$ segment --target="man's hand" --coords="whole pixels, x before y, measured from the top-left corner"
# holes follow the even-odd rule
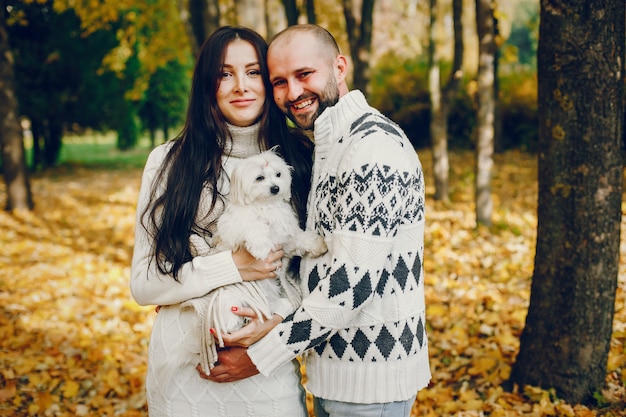
[[[206,375],[203,371],[199,363],[196,368],[202,378],[210,380],[214,382],[233,382],[239,380],[258,374],[259,372],[254,364],[247,355],[247,349],[240,347],[231,347],[218,351],[218,364],[210,370],[210,375]]]

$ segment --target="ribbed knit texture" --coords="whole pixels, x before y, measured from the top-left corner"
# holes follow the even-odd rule
[[[309,198],[307,229],[316,231],[325,237],[329,252],[318,258],[303,258],[301,273],[304,298],[302,306],[262,340],[249,348],[248,353],[261,372],[269,375],[280,365],[300,354],[306,354],[307,387],[315,396],[332,400],[361,403],[379,403],[410,399],[430,381],[425,315],[423,270],[424,186],[421,164],[411,144],[399,127],[369,106],[360,91],[353,91],[340,99],[338,104],[325,110],[315,123],[315,162],[313,171],[312,194]]]
[[[242,281],[229,251],[217,252],[210,250],[203,256],[197,256],[182,267],[179,284],[172,277],[160,274],[152,257],[151,241],[148,234],[138,222],[135,236],[136,240],[131,270],[131,292],[136,301],[143,305],[163,305],[155,319],[150,339],[146,383],[149,412],[150,417],[267,417],[284,416],[307,417],[297,361],[286,362],[270,377],[259,375],[237,382],[220,384],[201,379],[195,367],[200,361],[200,316],[191,308],[182,308],[180,304],[190,299],[200,297],[221,286]],[[223,159],[224,170],[229,175],[236,164],[244,158],[260,151],[257,144],[258,125],[243,128],[228,125],[234,140],[229,156]],[[171,144],[164,144],[154,149],[148,159],[144,171],[137,209],[138,220],[148,201],[151,187],[158,169],[162,164]],[[224,178],[219,182],[221,194],[228,194],[228,181]],[[195,230],[199,238],[210,242],[209,238],[200,230]],[[203,190],[203,199],[210,198],[211,189]]]

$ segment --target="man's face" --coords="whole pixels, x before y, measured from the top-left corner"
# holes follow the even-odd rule
[[[327,108],[336,104],[340,95],[338,84],[333,69],[333,62],[329,58],[327,53],[323,53],[313,37],[305,33],[300,33],[288,40],[281,40],[271,45],[268,51],[267,60],[273,91],[274,99],[279,108],[302,129],[311,130],[317,117]]]

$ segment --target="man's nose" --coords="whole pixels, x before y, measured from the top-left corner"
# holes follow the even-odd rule
[[[303,86],[298,82],[291,82],[288,86],[288,93],[287,100],[290,101],[295,101],[303,94],[304,90]]]

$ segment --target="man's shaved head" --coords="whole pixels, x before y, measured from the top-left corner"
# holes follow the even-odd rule
[[[291,43],[298,35],[307,35],[315,37],[316,43],[320,48],[319,52],[323,52],[326,56],[327,53],[329,59],[334,59],[336,56],[342,54],[333,36],[325,29],[319,26],[310,24],[299,24],[301,25],[290,26],[280,32],[273,37],[270,43],[270,48]]]

